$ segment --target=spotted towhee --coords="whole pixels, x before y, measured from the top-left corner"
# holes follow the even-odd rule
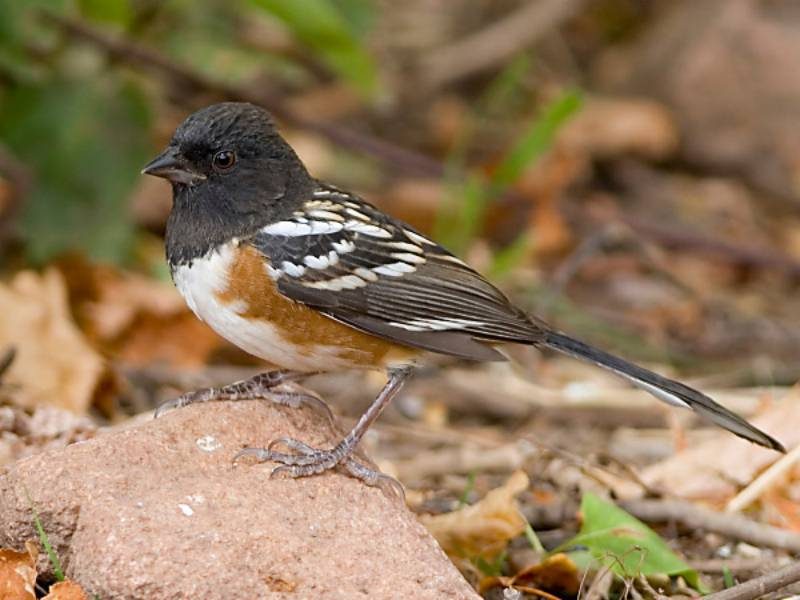
[[[783,452],[783,445],[700,392],[560,333],[512,304],[505,295],[469,266],[421,233],[375,208],[355,195],[314,179],[286,141],[280,136],[267,112],[251,104],[223,103],[207,107],[188,117],[178,128],[167,149],[144,168],[144,173],[169,179],[173,189],[173,207],[167,224],[166,254],[174,281],[194,313],[227,339],[248,352],[282,368],[230,386],[186,394],[168,405],[172,407],[203,400],[266,397],[293,405],[320,400],[287,391],[280,384],[310,373],[356,368],[387,370],[389,381],[349,434],[333,449],[319,450],[293,439],[278,439],[290,452],[277,452],[270,447],[243,451],[262,460],[280,463],[276,470],[296,477],[319,473],[338,466],[372,484],[380,477],[350,457],[363,435],[400,388],[424,353],[433,352],[476,361],[505,361],[500,346],[511,342],[549,348],[605,368],[669,404],[691,409],[707,419],[752,442]]]

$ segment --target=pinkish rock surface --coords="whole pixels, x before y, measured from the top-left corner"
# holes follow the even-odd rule
[[[416,599],[479,598],[431,537],[399,500],[339,473],[298,480],[268,478],[272,465],[244,461],[233,467],[231,459],[242,446],[261,445],[278,436],[294,436],[316,445],[330,445],[336,433],[330,431],[323,417],[262,402],[252,401],[189,406],[129,429],[108,432],[90,440],[23,459],[0,472],[0,547],[22,548],[25,540],[36,538],[28,492],[68,576],[99,597],[150,600],[187,598],[208,600],[237,598],[294,599],[412,598]],[[43,552],[39,567],[49,569]]]

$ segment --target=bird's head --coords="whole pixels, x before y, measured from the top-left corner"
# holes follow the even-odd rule
[[[282,195],[290,179],[307,177],[304,167],[292,149],[278,133],[268,112],[261,108],[248,103],[225,102],[209,106],[190,115],[176,130],[166,149],[143,168],[142,173],[164,178],[172,183],[177,197],[186,188],[191,188],[192,195],[205,190],[221,202],[268,202]]]

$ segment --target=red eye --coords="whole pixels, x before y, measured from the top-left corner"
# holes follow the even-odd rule
[[[226,150],[218,152],[214,155],[212,163],[214,168],[218,171],[222,172],[231,169],[234,165],[236,161],[236,156],[234,152]]]

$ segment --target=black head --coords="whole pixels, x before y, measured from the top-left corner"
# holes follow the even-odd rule
[[[268,113],[253,104],[231,102],[212,105],[190,115],[177,129],[167,148],[144,168],[142,172],[169,180],[173,188],[173,208],[167,226],[167,254],[171,264],[185,263],[234,237],[250,235],[262,226],[289,215],[307,196],[312,186],[312,180],[293,150],[278,133]]]

